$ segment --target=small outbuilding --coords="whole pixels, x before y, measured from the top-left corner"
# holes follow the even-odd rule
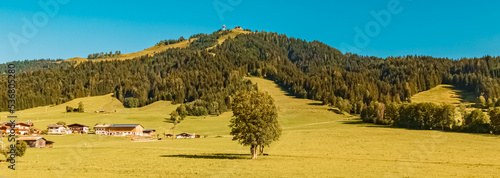
[[[176,135],[176,138],[179,138],[177,139],[182,138],[195,138],[195,134],[183,133]]]
[[[24,141],[27,143],[27,147],[30,148],[46,148],[44,147],[52,148],[54,143],[53,141],[49,141],[42,137],[22,137],[17,139],[19,141]]]
[[[144,129],[143,132],[143,136],[155,136],[155,131],[157,130],[151,129]]]

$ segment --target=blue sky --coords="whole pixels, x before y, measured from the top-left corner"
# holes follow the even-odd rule
[[[289,0],[285,1],[239,0],[155,1],[49,0],[34,1],[1,1],[0,6],[0,62],[29,59],[85,57],[90,53],[120,50],[124,53],[139,51],[152,46],[160,40],[189,36],[198,33],[210,33],[217,30],[224,24],[230,27],[239,26],[250,29],[282,33],[301,39],[321,41],[344,52],[354,52],[364,55],[370,55],[382,57],[408,55],[426,55],[451,58],[493,56],[500,56],[500,24],[499,1],[487,1],[471,2],[446,0],[438,1],[423,0],[323,1],[314,0],[304,1]],[[58,13],[48,14],[38,2],[58,2]],[[380,15],[380,22],[371,12],[378,14],[389,14],[391,18]],[[31,23],[36,32],[22,29]],[[56,6],[48,6],[50,11]],[[356,28],[365,34],[360,35]]]

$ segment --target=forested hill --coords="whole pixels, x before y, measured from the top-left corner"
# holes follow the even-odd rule
[[[38,60],[34,60],[14,61],[9,63],[1,64],[0,63],[0,68],[1,74],[7,74],[8,66],[10,64],[14,64],[16,67],[16,73],[21,73],[35,71],[40,70],[49,69],[61,66],[66,67],[73,65],[74,63],[68,61],[64,61],[61,59],[56,60],[48,59],[40,59]]]
[[[219,31],[209,35],[203,34],[191,36],[190,47],[170,49],[163,52],[123,61],[86,62],[79,65],[66,67],[58,66],[53,68],[22,73],[17,76],[18,110],[53,104],[59,104],[79,97],[101,95],[112,93],[128,107],[137,107],[146,105],[159,100],[167,100],[179,103],[186,103],[191,115],[217,114],[229,110],[233,94],[239,90],[252,90],[256,87],[242,78],[247,74],[263,76],[275,81],[295,96],[323,101],[347,112],[358,113],[372,101],[378,101],[384,103],[409,101],[411,96],[421,91],[427,90],[443,83],[452,84],[464,89],[472,91],[493,104],[500,96],[499,78],[500,74],[500,58],[488,56],[481,58],[454,60],[424,56],[409,56],[382,58],[344,54],[337,50],[318,41],[310,42],[274,33],[260,32],[239,35],[213,48],[208,48],[217,44],[217,39],[225,33]],[[0,90],[1,100],[0,107],[4,112],[7,108],[7,86],[1,85]],[[1,80],[6,81],[5,75]]]

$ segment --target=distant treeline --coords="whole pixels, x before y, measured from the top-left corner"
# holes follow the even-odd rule
[[[1,64],[0,65],[0,70],[2,74],[7,73],[9,63],[10,64],[14,64],[16,69],[16,73],[18,74],[26,72],[30,72],[47,69],[50,69],[61,66],[66,67],[73,65],[73,63],[71,62],[66,62],[61,59],[54,60],[52,59],[40,59],[36,60],[33,60],[15,61],[7,63]]]
[[[386,125],[391,125],[403,128],[426,130],[438,130],[453,131],[475,133],[495,133],[500,134],[500,108],[491,108],[489,111],[489,118],[484,114],[482,110],[477,109],[469,113],[467,113],[463,105],[460,109],[461,118],[457,120],[455,116],[456,107],[448,104],[439,105],[431,103],[422,103],[400,104],[392,103],[386,106],[384,103],[372,102],[361,114],[361,119],[365,122]]]
[[[165,45],[174,44],[185,41],[186,39],[184,37],[180,37],[180,38],[176,40],[176,39],[163,40],[159,42],[156,44],[157,46],[161,45]]]
[[[19,88],[19,109],[62,103],[78,97],[102,95],[112,93],[128,107],[140,107],[159,100],[166,100],[178,103],[185,103],[191,115],[217,114],[229,110],[232,95],[239,90],[252,90],[256,87],[242,78],[248,74],[265,77],[274,81],[296,97],[314,99],[353,114],[360,114],[369,108],[370,103],[377,102],[385,104],[409,102],[414,94],[430,89],[440,84],[452,84],[462,89],[470,91],[484,99],[485,105],[497,103],[500,96],[499,76],[500,72],[500,57],[489,57],[455,60],[425,56],[407,56],[382,58],[342,53],[336,49],[317,41],[310,42],[274,33],[260,32],[239,35],[210,50],[213,55],[203,49],[217,44],[217,39],[230,31],[221,31],[210,34],[201,34],[190,36],[198,39],[193,41],[188,49],[171,49],[153,56],[145,56],[125,61],[87,62],[74,67],[64,68],[54,68],[20,75]],[[0,86],[0,95],[5,98],[5,93],[5,86]],[[7,108],[6,98],[0,105],[3,110]]]
[[[91,59],[106,58],[118,56],[121,54],[121,51],[115,51],[114,54],[111,50],[109,53],[103,53],[105,52],[97,53],[89,54],[88,57],[88,59]]]

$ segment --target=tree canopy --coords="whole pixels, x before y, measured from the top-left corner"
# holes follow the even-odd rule
[[[238,93],[234,98],[233,105],[233,111],[234,117],[231,121],[230,128],[231,126],[231,135],[233,135],[233,140],[237,141],[244,146],[251,146],[250,150],[252,154],[252,159],[256,159],[260,147],[262,152],[264,146],[269,146],[270,143],[278,140],[281,134],[281,128],[278,119],[278,115],[276,105],[275,107],[273,98],[267,93],[256,91],[246,91]]]

